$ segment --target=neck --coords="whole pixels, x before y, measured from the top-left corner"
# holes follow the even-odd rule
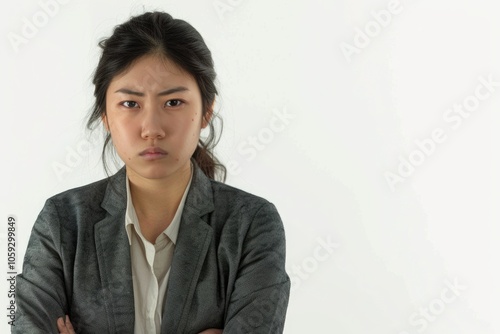
[[[140,223],[141,223],[141,229],[143,224],[162,229],[167,228],[175,214],[191,176],[191,164],[189,161],[187,165],[174,174],[162,179],[148,179],[127,170],[127,175],[129,179],[131,198]]]

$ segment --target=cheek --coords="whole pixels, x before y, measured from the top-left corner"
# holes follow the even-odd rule
[[[202,122],[201,118],[200,113],[195,113],[194,117],[192,118],[190,122],[191,124],[191,136],[195,138],[196,140],[197,141],[200,135],[201,129],[202,131],[201,125],[202,127]]]
[[[128,127],[123,124],[118,125],[114,124],[110,124],[110,131],[113,144],[114,147],[119,156],[124,160],[131,160],[130,153],[130,148],[133,147],[132,133],[133,129],[129,129]]]
[[[191,146],[193,141],[197,141],[199,137],[200,131],[200,122],[195,119],[190,118],[190,119],[182,123],[182,125],[178,126],[176,130],[177,134],[176,136],[178,140],[184,142],[184,145]]]
[[[176,136],[175,134],[176,142],[176,146],[180,148],[184,151],[192,153],[196,147],[199,139],[201,127],[201,120],[198,119],[199,114],[197,115],[194,114],[177,124],[179,125],[176,128]]]
[[[138,122],[135,120],[122,118],[115,121],[115,122],[111,123],[110,127],[112,135],[119,137],[123,140],[130,140],[132,136],[137,134],[140,129]]]
[[[201,129],[201,116],[199,112],[192,112],[189,116],[183,117],[178,123],[179,128],[183,129],[182,133],[188,133],[188,131],[191,135],[199,133]]]

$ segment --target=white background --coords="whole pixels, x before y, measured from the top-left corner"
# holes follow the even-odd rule
[[[224,121],[224,131],[217,153],[226,164],[235,163],[226,182],[266,198],[276,205],[284,221],[287,237],[287,263],[293,286],[284,333],[364,333],[409,334],[420,333],[481,334],[500,333],[498,295],[499,176],[499,128],[500,85],[456,128],[444,119],[448,109],[472,99],[481,77],[500,83],[500,26],[498,2],[474,0],[401,0],[389,23],[379,30],[373,14],[390,7],[389,1],[332,0],[288,1],[281,0],[101,1],[68,0],[24,43],[14,47],[11,41],[13,34],[21,36],[26,20],[33,22],[43,9],[37,0],[24,0],[3,5],[1,36],[2,181],[0,202],[2,271],[7,277],[7,215],[17,216],[18,272],[32,226],[46,199],[57,193],[104,177],[100,161],[101,142],[85,131],[85,118],[93,102],[91,77],[99,56],[98,40],[109,35],[114,26],[146,10],[164,10],[191,23],[204,37],[214,56],[219,84],[218,110]],[[424,160],[391,188],[386,179],[387,172],[397,174],[401,160],[411,157]],[[422,155],[415,141],[428,139],[437,128],[447,137],[427,155]],[[7,332],[7,281],[2,279],[0,285],[1,332]],[[276,113],[291,114],[282,131],[269,133],[269,125]],[[341,45],[360,46],[352,57],[345,57]],[[248,154],[252,136],[260,139],[255,156]],[[367,28],[371,35],[363,46],[359,33]],[[338,244],[330,253],[321,246],[329,242]],[[53,166],[66,165],[66,172],[57,174]],[[216,4],[229,6],[224,13],[216,11]],[[449,285],[461,286],[454,294]]]

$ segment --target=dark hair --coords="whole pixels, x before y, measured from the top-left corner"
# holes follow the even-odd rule
[[[147,12],[138,16],[133,17],[128,21],[115,27],[113,33],[110,37],[99,42],[102,52],[101,56],[93,77],[95,101],[87,123],[87,128],[93,130],[96,125],[106,113],[106,92],[113,78],[129,68],[138,58],[148,55],[160,55],[167,58],[175,63],[194,77],[201,92],[202,106],[202,117],[207,117],[211,110],[217,91],[215,84],[216,75],[211,53],[198,31],[184,20],[176,19],[164,12]],[[209,123],[209,133],[205,142],[200,138],[192,157],[205,175],[213,179],[217,177],[224,182],[226,175],[226,167],[214,156],[213,149],[218,141],[212,120],[219,115],[214,114]],[[105,171],[109,175],[105,157],[106,149],[111,139],[111,135],[107,132],[101,156]]]

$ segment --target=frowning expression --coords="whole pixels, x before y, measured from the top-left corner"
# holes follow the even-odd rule
[[[160,178],[171,176],[189,166],[189,161],[197,145],[201,130],[206,126],[209,119],[210,113],[206,117],[202,117],[202,102],[200,90],[194,77],[170,60],[156,55],[148,55],[138,59],[124,72],[113,78],[107,90],[106,97],[106,114],[103,118],[103,122],[111,135],[114,146],[119,156],[125,164],[128,173],[134,173],[149,179]]]

